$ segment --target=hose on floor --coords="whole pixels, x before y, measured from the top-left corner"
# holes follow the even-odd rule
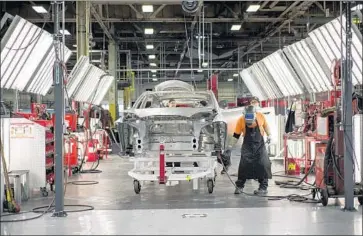
[[[247,193],[243,191],[241,193],[247,196],[263,198],[267,198],[269,200],[281,200],[285,199],[290,201],[308,203],[318,203],[321,201],[313,199],[307,197],[313,193],[311,193],[303,195],[295,194],[291,194],[283,196],[281,195],[274,195],[276,196],[270,195],[259,195]],[[225,172],[229,180],[234,187],[237,188],[237,187],[236,183],[232,180],[231,176],[228,172],[226,167],[221,157],[221,155],[218,155],[218,159],[219,158]],[[309,174],[305,174],[303,178],[299,179],[301,180],[296,183],[303,183],[306,179],[308,175]],[[309,171],[307,172],[309,173],[312,171],[313,167],[316,164],[312,164]],[[296,184],[292,185],[295,186]]]

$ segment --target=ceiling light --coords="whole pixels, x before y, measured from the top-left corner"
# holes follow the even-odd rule
[[[208,62],[203,62],[202,65],[202,67],[207,67],[208,66]]]
[[[237,72],[236,74],[233,74],[233,77],[238,77],[239,76]]]
[[[71,46],[75,47],[73,48],[77,48],[77,45],[75,44]]]
[[[198,69],[197,73],[198,72],[200,73],[203,72],[203,69]]]
[[[196,39],[203,39],[204,38],[205,40],[206,36],[200,36],[196,35],[196,37],[195,35]]]
[[[157,66],[156,63],[151,63],[148,65],[155,67]]]
[[[152,73],[157,73],[157,70],[151,70]]]
[[[232,31],[239,31],[241,29],[241,25],[240,24],[238,25],[232,25],[231,30]]]
[[[229,78],[228,81],[231,82],[234,80],[231,78]]]
[[[67,35],[71,35],[69,31],[67,30],[62,31],[64,30],[62,30],[58,31],[62,34]]]
[[[362,10],[363,6],[362,4],[359,4],[354,7],[350,9],[353,11]]]
[[[155,59],[157,57],[154,55],[149,55],[149,57],[147,58],[151,59]]]
[[[156,77],[156,74],[153,74],[152,77]]]
[[[142,7],[142,11],[146,13],[147,13],[153,12],[153,5],[143,5]]]
[[[156,78],[151,79],[156,82],[157,81],[159,80]]]
[[[146,45],[146,49],[154,49],[154,47],[151,43],[151,45]]]
[[[246,12],[257,12],[259,10],[260,6],[261,5],[251,5],[247,8]]]
[[[44,14],[49,12],[42,6],[32,6],[33,9],[38,13]]]
[[[151,34],[155,33],[154,32],[153,28],[145,28],[145,29],[144,33],[147,34],[151,35]]]

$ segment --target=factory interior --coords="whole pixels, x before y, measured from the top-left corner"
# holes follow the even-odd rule
[[[1,235],[332,235],[362,235],[363,173],[363,49],[362,39],[363,1],[271,1],[137,0],[93,1],[0,1],[1,71],[1,118],[0,131],[1,178],[0,191]]]

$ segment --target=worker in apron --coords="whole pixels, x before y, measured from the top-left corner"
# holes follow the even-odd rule
[[[233,141],[235,144],[242,135],[243,137],[243,142],[241,150],[241,158],[238,170],[238,179],[236,182],[236,187],[235,194],[241,194],[243,191],[247,179],[257,179],[259,183],[259,188],[253,194],[263,194],[267,193],[268,183],[268,179],[272,179],[271,163],[268,156],[263,135],[266,133],[268,137],[266,142],[270,143],[270,131],[266,120],[263,114],[256,111],[256,104],[246,107],[244,116],[241,116],[237,122],[233,138],[232,144],[230,144],[228,151],[233,147]]]

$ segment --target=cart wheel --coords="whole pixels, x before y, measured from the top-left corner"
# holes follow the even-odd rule
[[[41,188],[40,189],[41,193],[43,197],[47,197],[48,196],[48,192],[45,187]]]
[[[214,187],[214,181],[211,179],[210,178],[207,182],[208,191],[210,194],[213,193]]]
[[[134,183],[134,190],[136,194],[139,194],[141,190],[141,185],[139,181],[138,180],[134,180],[133,185]]]
[[[358,197],[358,201],[360,205],[363,205],[363,197]]]
[[[311,189],[312,199],[315,200],[316,196],[316,189]]]
[[[326,189],[322,189],[320,190],[321,196],[321,201],[323,206],[327,206],[329,197],[328,195],[328,191]]]

